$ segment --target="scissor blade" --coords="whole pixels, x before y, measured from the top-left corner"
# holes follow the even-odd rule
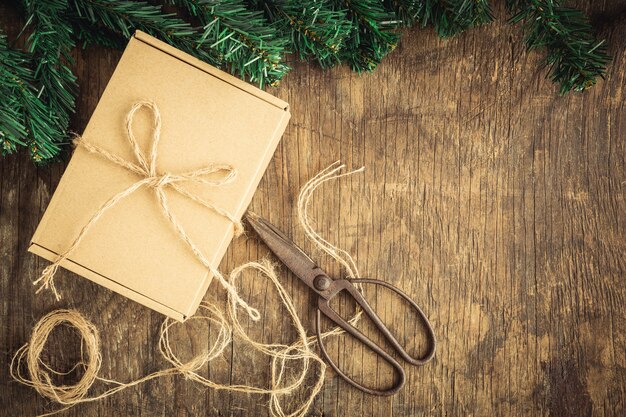
[[[321,293],[314,287],[314,281],[315,277],[321,274],[326,275],[309,256],[304,253],[292,240],[287,237],[278,229],[268,221],[260,217],[253,213],[249,213],[245,218],[259,236],[270,249],[292,272],[312,289],[316,292]]]

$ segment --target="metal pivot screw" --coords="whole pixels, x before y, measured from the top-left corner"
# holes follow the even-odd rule
[[[331,281],[328,277],[323,275],[318,275],[314,280],[314,284],[315,288],[319,291],[324,291],[328,289],[330,287]]]

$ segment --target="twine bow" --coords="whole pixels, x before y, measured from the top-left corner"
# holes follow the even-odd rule
[[[221,186],[233,181],[237,173],[236,169],[227,164],[210,164],[205,167],[192,171],[180,173],[159,172],[157,163],[161,129],[161,117],[157,104],[147,101],[141,101],[133,105],[126,118],[126,135],[133,151],[136,162],[129,161],[102,148],[88,142],[83,137],[76,137],[73,143],[77,146],[83,146],[87,151],[138,175],[140,179],[105,202],[81,230],[70,247],[56,258],[54,262],[43,270],[41,275],[33,284],[39,286],[37,293],[45,289],[51,289],[58,301],[60,297],[54,283],[54,277],[60,265],[79,245],[90,229],[106,211],[143,186],[147,186],[153,190],[164,215],[174,228],[179,236],[188,246],[202,265],[212,272],[233,299],[246,310],[252,319],[259,320],[260,313],[240,298],[236,290],[209,261],[187,234],[170,209],[168,199],[164,189],[168,188],[229,220],[234,226],[235,237],[243,232],[241,221],[225,210],[205,200],[181,187],[180,183],[193,183],[211,186]],[[132,127],[135,112],[144,107],[150,109],[153,116],[153,134],[149,157],[144,154],[134,135]]]

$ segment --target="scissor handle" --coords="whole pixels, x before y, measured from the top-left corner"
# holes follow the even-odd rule
[[[369,394],[384,396],[392,395],[399,391],[405,383],[406,375],[401,365],[385,351],[335,312],[329,305],[330,299],[319,298],[318,309],[316,320],[317,336],[321,352],[327,362],[341,378],[358,389]],[[432,326],[419,306],[406,294],[391,284],[378,280],[361,278],[349,280],[337,280],[332,283],[335,288],[334,294],[338,293],[343,289],[347,290],[368,317],[372,320],[376,327],[404,360],[414,365],[423,365],[433,357],[436,349],[436,342]],[[372,350],[381,357],[395,369],[400,377],[396,384],[390,388],[382,390],[366,387],[355,381],[340,370],[330,358],[322,342],[321,329],[321,312],[347,332]],[[400,344],[355,286],[354,283],[360,283],[381,285],[395,292],[407,301],[418,313],[425,325],[429,341],[430,348],[422,358],[412,358]]]
[[[321,353],[325,360],[338,375],[347,382],[356,388],[368,394],[382,396],[389,396],[395,394],[405,385],[406,375],[404,370],[398,361],[397,361],[354,327],[348,323],[331,309],[327,312],[321,308],[317,310],[316,322],[317,332],[317,338]],[[321,316],[322,312],[338,325],[351,335],[367,346],[380,356],[396,370],[399,378],[391,388],[385,389],[379,389],[367,387],[356,381],[339,369],[330,357],[323,343],[321,332]],[[320,297],[320,305],[324,302],[327,306],[327,301]]]

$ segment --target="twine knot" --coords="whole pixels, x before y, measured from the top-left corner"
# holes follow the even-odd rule
[[[141,101],[133,105],[126,117],[126,136],[133,152],[135,161],[127,160],[87,141],[78,135],[72,142],[77,146],[81,146],[88,151],[137,175],[140,179],[104,203],[81,230],[69,248],[57,257],[55,261],[43,271],[41,276],[33,283],[39,286],[37,292],[50,288],[58,301],[60,296],[54,284],[54,277],[59,266],[78,246],[89,230],[107,210],[143,186],[150,187],[154,192],[163,214],[175,230],[180,238],[191,250],[201,264],[216,275],[219,281],[231,297],[248,312],[255,321],[260,317],[257,310],[252,308],[238,296],[236,291],[217,271],[195,243],[191,239],[169,207],[169,200],[164,190],[166,186],[171,190],[229,220],[233,225],[234,236],[238,236],[244,231],[241,221],[232,214],[182,187],[180,183],[194,183],[209,186],[222,186],[234,181],[237,171],[229,164],[211,164],[195,170],[181,173],[160,173],[157,162],[158,158],[158,148],[161,132],[161,115],[156,104],[149,101]],[[153,117],[152,140],[148,156],[141,148],[133,133],[133,122],[136,112],[144,107],[150,110]]]
[[[159,176],[153,177],[149,177],[147,178],[148,182],[147,185],[154,188],[161,188],[167,185],[176,181],[176,178],[171,175],[172,174],[166,173],[164,174]]]
[[[193,379],[197,375],[196,372],[201,368],[203,364],[207,362],[207,358],[205,354],[204,356],[199,356],[193,359],[192,361],[175,366],[179,373],[183,375],[185,379],[190,380],[188,379]]]

